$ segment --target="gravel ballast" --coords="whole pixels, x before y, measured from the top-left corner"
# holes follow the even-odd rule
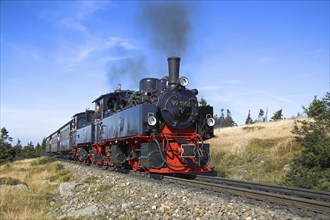
[[[293,207],[286,207],[261,201],[257,201],[241,197],[189,188],[168,183],[130,175],[100,170],[82,165],[60,162],[69,170],[74,174],[69,182],[63,183],[59,186],[59,196],[54,197],[50,204],[51,209],[48,214],[60,219],[68,217],[74,218],[99,219],[206,219],[244,219],[248,220],[259,219],[328,219],[328,217],[321,214],[305,210],[297,209]]]

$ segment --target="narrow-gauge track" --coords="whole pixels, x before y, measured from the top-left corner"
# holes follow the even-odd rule
[[[169,176],[162,176],[156,175],[155,177],[171,183],[198,188],[206,190],[230,194],[245,197],[262,201],[268,201],[276,204],[305,209],[324,214],[330,215],[330,193],[321,191],[310,190],[299,188],[289,187],[271,184],[268,184],[253,182],[238,180],[226,179],[217,177],[213,177],[197,175],[195,180],[181,178]],[[128,174],[135,176],[153,177],[142,172],[132,172],[131,170],[121,169],[117,169],[118,172]],[[108,171],[99,169],[97,166],[91,166],[90,168],[99,170],[105,172],[110,172]],[[77,162],[65,160],[67,162],[77,164]]]
[[[183,185],[224,193],[228,193],[239,196],[244,196],[246,197],[263,201],[267,201],[282,205],[293,206],[325,214],[330,214],[330,210],[329,193],[318,192],[316,196],[309,196],[312,198],[306,198],[307,193],[304,195],[304,189],[290,188],[293,193],[288,192],[289,187],[283,187],[274,185],[266,184],[260,184],[260,188],[258,183],[251,183],[249,187],[248,182],[242,181],[229,180],[226,184],[223,183],[227,181],[220,182],[221,178],[209,177],[205,177],[198,176],[195,180],[191,180],[172,177],[164,176],[164,180],[169,182],[176,183]],[[316,200],[317,196],[323,198],[322,201]],[[284,189],[280,188],[286,188],[286,195],[283,194]],[[311,192],[308,193],[311,195]],[[211,181],[209,180],[214,179]]]
[[[250,189],[254,190],[267,192],[274,193],[291,196],[314,200],[326,202],[330,203],[330,193],[322,191],[299,188],[280,185],[262,183],[246,181],[242,180],[236,180],[217,177],[212,177],[200,175],[197,175],[196,180],[206,182],[236,187]]]

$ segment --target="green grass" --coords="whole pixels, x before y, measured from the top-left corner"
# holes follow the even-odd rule
[[[23,184],[27,186],[29,185],[25,182],[21,181],[21,180],[10,177],[0,177],[0,185],[14,185]]]
[[[96,191],[100,191],[98,192],[105,191],[111,189],[114,185],[115,184],[103,184],[99,186],[94,190]]]
[[[95,183],[98,178],[94,176],[89,176],[91,177],[87,177],[87,178],[83,180],[83,183],[89,183],[87,184],[91,183]]]
[[[214,166],[218,174],[218,176],[231,178],[270,183],[277,183],[285,173],[284,166],[289,164],[294,154],[299,151],[300,147],[297,143],[292,142],[288,142],[283,138],[279,138],[261,139],[255,138],[250,140],[245,150],[245,152],[237,155],[232,153],[219,150],[219,151],[212,153],[211,151],[211,162],[210,166]]]
[[[71,178],[71,174],[69,170],[60,170],[58,171],[53,175],[48,178],[51,182],[52,181],[60,180],[60,182],[64,182],[69,180]]]
[[[242,130],[249,132],[263,129],[266,127],[262,126],[245,126],[247,127],[242,127]]]
[[[42,157],[42,158],[37,160],[33,160],[31,163],[31,166],[35,166],[40,165],[51,163],[57,160],[56,158],[52,157]]]

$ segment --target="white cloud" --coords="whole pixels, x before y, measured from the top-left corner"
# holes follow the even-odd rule
[[[200,86],[202,87],[198,87],[198,90],[203,92],[212,91],[218,90],[220,88],[217,86]]]
[[[64,27],[78,31],[84,34],[88,37],[90,36],[88,29],[84,24],[85,21],[90,19],[91,16],[98,11],[105,9],[110,3],[111,2],[103,1],[76,1],[74,5],[73,10],[70,14],[69,16],[64,17],[58,21],[58,25],[59,24]]]
[[[282,102],[295,106],[297,106],[297,103],[293,102],[291,99],[281,96],[277,96],[279,95],[272,94],[268,92],[259,90],[255,90],[255,93],[259,94],[260,96],[260,94],[264,96],[266,96],[272,99]]]
[[[9,54],[14,57],[18,60],[29,60],[41,62],[47,62],[47,60],[42,52],[39,47],[28,45],[16,44],[8,41],[2,40],[1,39],[1,44],[2,48],[1,49],[1,53],[4,53]]]
[[[64,72],[75,70],[83,65],[91,65],[101,67],[103,68],[107,62],[112,61],[118,60],[124,58],[128,55],[122,54],[117,54],[113,55],[108,52],[117,47],[121,47],[128,51],[136,49],[132,42],[128,39],[121,39],[117,37],[113,37],[101,38],[94,37],[93,39],[87,39],[84,43],[80,43],[69,45],[63,45],[57,54],[55,58],[61,67]]]

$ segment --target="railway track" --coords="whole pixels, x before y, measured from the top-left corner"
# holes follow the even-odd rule
[[[268,184],[236,180],[231,180],[222,178],[202,176],[197,176],[196,180],[193,180],[164,176],[164,180],[169,182],[217,192],[228,193],[235,195],[263,201],[267,201],[281,205],[290,206],[296,206],[294,207],[310,210],[316,212],[330,215],[330,193],[326,192],[297,188]]]
[[[213,183],[230,186],[250,189],[255,190],[268,192],[291,196],[314,200],[326,202],[330,203],[330,193],[322,191],[291,187],[287,186],[271,184],[262,183],[246,181],[242,180],[236,180],[217,177],[199,176],[201,175],[197,176],[196,180]]]
[[[321,191],[290,187],[278,185],[261,183],[238,180],[227,179],[223,178],[198,175],[194,180],[168,176],[161,176],[162,181],[166,181],[172,183],[217,192],[225,193],[245,197],[262,201],[268,201],[276,204],[305,209],[327,215],[330,215],[330,193]],[[124,170],[116,170],[120,173],[130,174],[134,176],[140,176],[150,177],[150,175],[145,175],[145,173],[135,172],[123,169]],[[99,170],[105,172],[110,172],[108,171],[102,170],[95,166],[91,166],[90,168]],[[77,162],[70,161],[64,161],[70,163],[77,164]]]

